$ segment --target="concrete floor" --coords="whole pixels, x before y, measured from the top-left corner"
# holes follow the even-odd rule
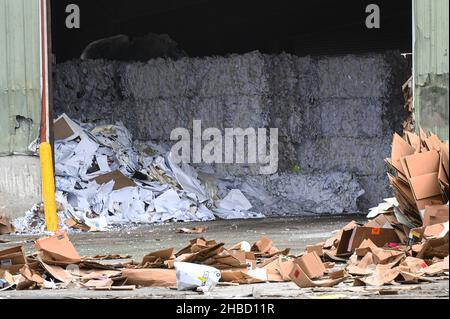
[[[14,291],[0,292],[0,298],[80,298],[84,299],[97,298],[238,298],[388,298],[449,298],[449,278],[429,283],[418,285],[386,286],[381,289],[372,287],[368,288],[352,287],[351,282],[341,284],[334,288],[299,289],[294,283],[273,283],[252,285],[230,286],[219,286],[206,296],[195,292],[179,292],[175,290],[160,288],[143,288],[133,291],[111,292],[88,291],[84,289],[78,289],[27,291]],[[331,237],[333,231],[339,229],[353,219],[359,221],[365,220],[364,216],[338,216],[336,217],[306,218],[290,218],[276,219],[217,221],[206,223],[210,230],[200,236],[224,243],[228,246],[244,240],[253,243],[263,235],[267,236],[272,239],[275,245],[280,249],[290,247],[293,254],[298,254],[309,244],[314,244]],[[130,254],[134,260],[139,260],[148,253],[159,249],[173,247],[177,250],[186,246],[189,240],[200,235],[179,234],[174,231],[180,227],[191,227],[199,224],[174,224],[140,227],[105,233],[77,233],[70,236],[72,241],[81,255],[86,256],[94,256],[98,254]],[[10,241],[0,245],[0,249],[5,248],[18,244],[24,244],[28,254],[34,252],[33,241],[38,237],[32,236],[1,236],[0,240]]]

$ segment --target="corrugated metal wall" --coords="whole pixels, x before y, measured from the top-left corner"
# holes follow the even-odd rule
[[[40,57],[39,0],[0,0],[0,155],[23,154],[29,154],[28,145],[39,136],[40,112]]]
[[[449,0],[414,0],[415,41],[414,46],[415,99],[416,119],[419,126],[436,133],[443,139],[448,140],[449,118],[449,91]]]

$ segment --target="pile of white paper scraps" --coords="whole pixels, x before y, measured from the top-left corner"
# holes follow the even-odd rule
[[[264,215],[249,211],[253,207],[240,190],[233,190],[221,200],[214,191],[209,191],[202,185],[193,167],[183,163],[180,167],[174,164],[169,153],[164,156],[158,154],[158,147],[150,143],[133,145],[131,134],[122,124],[93,127],[89,124],[78,125],[64,114],[54,122],[55,146],[54,144],[57,199],[61,226],[70,219],[74,223],[96,231],[106,230],[114,225],[162,223],[169,221],[202,221],[213,220],[217,217],[227,219],[263,218]],[[42,212],[35,207],[23,217],[16,219],[13,223],[18,232],[42,231],[44,226]]]

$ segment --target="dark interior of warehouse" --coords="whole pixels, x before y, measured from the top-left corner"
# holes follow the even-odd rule
[[[359,209],[373,206],[389,194],[383,160],[388,154],[393,131],[399,132],[405,119],[401,87],[411,74],[410,60],[404,59],[400,54],[412,52],[412,9],[410,0],[356,0],[278,1],[146,0],[115,1],[109,0],[52,0],[52,50],[54,54],[54,112],[56,116],[65,113],[73,119],[87,123],[108,124],[120,121],[129,129],[134,139],[141,141],[152,140],[158,144],[173,143],[169,138],[173,129],[180,127],[190,128],[194,120],[201,120],[207,125],[223,129],[229,127],[264,127],[279,128],[279,171],[287,174],[284,180],[303,178],[317,179],[319,185],[327,183],[329,176],[339,175],[337,184],[350,193],[351,203],[342,205],[344,195],[333,196],[339,203],[337,211],[349,211],[356,208],[356,197]],[[296,191],[291,207],[285,204],[284,211],[321,211],[317,202],[328,203],[325,211],[335,211],[328,205],[330,201],[317,198],[317,192],[306,189]],[[216,168],[231,176],[251,175],[247,166],[217,164]],[[380,11],[380,28],[368,28],[366,24],[369,4],[377,4]],[[67,19],[71,13],[66,11],[69,4],[76,4],[79,9],[79,28],[67,28]],[[362,197],[358,188],[351,188],[345,174],[354,174],[365,193]],[[150,34],[157,35],[150,41],[141,41]],[[262,204],[261,209],[281,211]],[[300,168],[302,174],[295,174],[296,167]],[[158,36],[168,34],[168,41]]]
[[[198,57],[248,52],[258,50],[264,53],[277,53],[286,52],[299,55],[340,54],[396,49],[402,52],[411,52],[411,0],[364,0],[318,0],[312,1],[224,0],[131,0],[127,1],[111,0],[51,0],[52,19],[53,51],[58,62],[78,58],[83,50],[91,41],[124,33],[132,37],[144,36],[148,33],[167,34],[191,57]],[[381,29],[367,29],[364,24],[367,15],[365,11],[366,5],[376,3],[381,8]],[[80,9],[81,28],[77,29],[68,29],[65,25],[67,14],[65,10],[68,4],[77,4]]]

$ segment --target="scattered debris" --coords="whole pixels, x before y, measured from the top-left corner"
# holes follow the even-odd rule
[[[290,248],[279,250],[270,238],[263,236],[252,245],[244,240],[229,248],[222,243],[200,237],[191,240],[186,247],[177,252],[169,248],[147,254],[140,262],[128,261],[130,255],[98,255],[91,258],[80,256],[71,242],[66,232],[60,231],[51,236],[36,240],[37,255],[25,256],[23,247],[14,247],[0,251],[0,290],[11,289],[55,289],[66,288],[70,285],[91,290],[128,290],[142,287],[165,287],[208,292],[220,283],[228,285],[292,281],[301,288],[330,287],[345,283],[359,286],[384,287],[390,285],[398,286],[396,290],[378,289],[379,294],[397,294],[401,284],[418,284],[442,279],[448,280],[449,264],[448,145],[422,133],[420,137],[413,134],[407,134],[406,139],[394,135],[392,158],[388,161],[397,173],[389,176],[396,196],[387,200],[369,211],[367,223],[362,224],[352,221],[325,242],[308,246],[300,256],[290,255]],[[198,233],[207,230],[206,226],[200,226],[193,229],[182,229],[182,232]],[[242,199],[235,191],[225,203],[238,202]],[[95,260],[118,260],[123,262],[103,264]],[[173,171],[166,171],[159,177],[166,180]],[[109,184],[109,197],[114,184]],[[175,189],[171,188],[174,196],[179,194]]]
[[[179,228],[175,231],[178,233],[193,234],[199,234],[204,233],[207,231],[209,227],[207,226],[195,226],[197,227],[189,228]]]

